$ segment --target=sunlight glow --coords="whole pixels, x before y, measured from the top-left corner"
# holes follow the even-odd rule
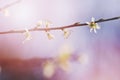
[[[30,19],[33,19],[31,18],[35,15],[34,12],[33,8],[35,8],[27,4],[22,4],[22,2],[19,6],[18,5],[16,9],[15,7],[12,13],[12,15],[13,19],[24,22],[25,20],[25,22],[29,22]]]

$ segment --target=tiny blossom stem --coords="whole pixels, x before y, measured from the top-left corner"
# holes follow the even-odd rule
[[[48,31],[57,30],[61,30],[69,28],[79,27],[89,25],[86,23],[81,23],[77,22],[75,23],[70,25],[58,27],[46,28],[34,28],[28,29],[30,32],[35,31]],[[106,19],[100,19],[95,21],[95,23],[107,22],[108,21],[116,20],[120,19],[120,16],[117,16],[119,17],[115,17]],[[0,34],[4,34],[17,33],[24,33],[25,32],[24,28],[23,30],[12,30],[0,32]]]

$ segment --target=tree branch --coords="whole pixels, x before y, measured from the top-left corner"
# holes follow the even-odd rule
[[[31,31],[29,32],[36,31],[48,31],[57,30],[61,30],[69,28],[79,27],[89,25],[87,23],[83,23],[77,22],[75,23],[70,25],[58,27],[48,28],[37,28],[35,27],[27,30]],[[27,31],[24,29],[22,30],[12,30],[0,32],[0,34],[4,34],[17,33],[23,33]],[[120,19],[120,16],[117,16],[119,17],[115,17],[106,19],[100,19],[95,21],[95,23],[107,22],[108,21],[116,20]]]

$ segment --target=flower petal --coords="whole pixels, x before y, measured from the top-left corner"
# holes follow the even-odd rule
[[[101,29],[101,27],[97,24],[96,28],[99,29]]]
[[[90,25],[90,22],[86,22],[86,24]]]
[[[94,31],[93,30],[93,28],[90,28],[90,32]]]
[[[91,19],[91,22],[95,22],[95,18],[93,16]]]
[[[93,31],[94,29],[94,33],[97,33],[96,29],[94,27]]]

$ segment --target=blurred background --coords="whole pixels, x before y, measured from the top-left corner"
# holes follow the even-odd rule
[[[98,34],[90,33],[89,29],[90,30],[88,26],[78,27],[80,28],[75,28],[67,29],[71,31],[71,34],[68,39],[64,39],[62,31],[50,31],[55,37],[55,39],[51,40],[48,39],[45,32],[31,32],[31,34],[33,39],[29,41],[26,41],[24,45],[22,42],[25,38],[26,37],[22,34],[6,34],[0,35],[0,66],[1,64],[0,73],[0,80],[56,80],[74,80],[72,79],[79,80],[120,80],[120,42],[119,44],[120,38],[120,20],[116,20],[107,22],[101,23],[98,25],[102,28],[96,32]],[[91,17],[93,17],[97,20],[103,18],[109,18],[117,16],[120,16],[120,0],[21,0],[20,2],[6,9],[9,11],[9,16],[5,16],[3,11],[0,12],[0,27],[1,27],[0,31],[4,31],[16,29],[20,29],[31,28],[35,27],[38,21],[43,20],[47,20],[51,21],[53,25],[49,26],[52,27],[57,27],[72,24],[76,22],[80,22],[82,23],[91,21]],[[63,54],[66,53],[70,55],[70,71],[68,72],[62,70],[57,66],[56,70],[56,74],[52,77],[48,78],[42,77],[44,76],[42,73],[43,67],[41,67],[44,63],[47,60],[52,59],[52,63],[53,61],[55,65],[59,65],[57,60],[55,59],[59,57],[59,55]],[[1,8],[6,5],[15,1],[16,0],[0,0],[0,6]],[[26,75],[22,75],[22,78],[20,78],[23,73],[28,74]],[[80,55],[80,62],[78,59]],[[14,69],[18,67],[20,68],[16,69]],[[81,61],[81,57],[82,55],[82,59]],[[63,63],[67,60],[63,61]],[[26,68],[30,67],[30,69]],[[29,76],[33,76],[32,78]],[[77,55],[77,60],[76,58]],[[19,73],[18,75],[16,74]]]

